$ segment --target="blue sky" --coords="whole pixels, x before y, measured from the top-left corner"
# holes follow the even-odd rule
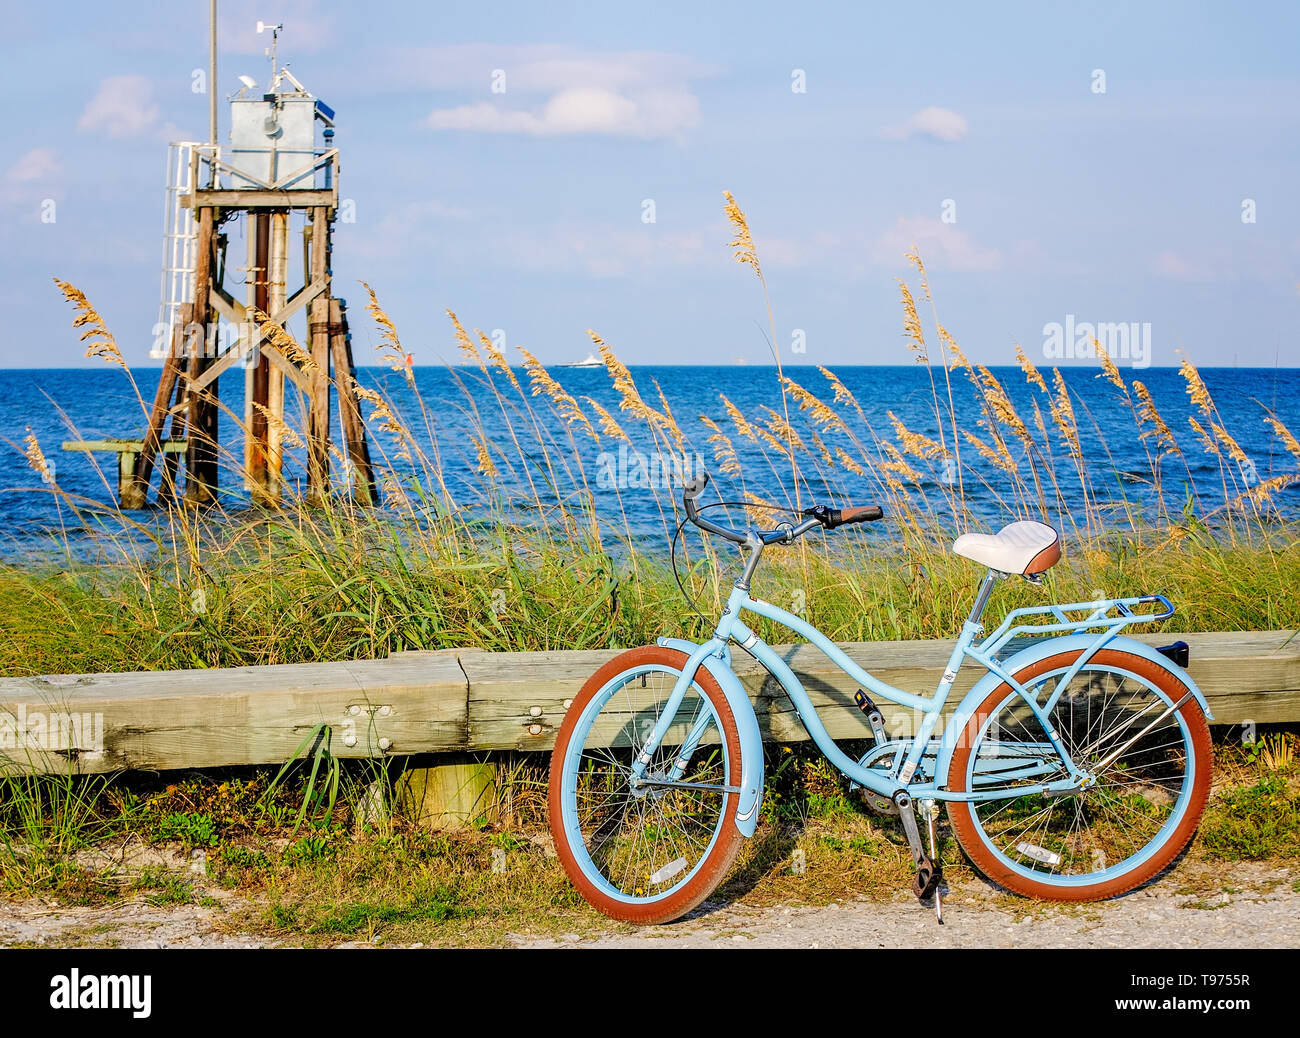
[[[217,96],[234,92],[240,72],[267,79],[257,19],[286,23],[279,53],[305,85],[337,110],[343,196],[354,200],[356,221],[336,228],[335,291],[352,301],[359,361],[374,338],[361,315],[359,278],[372,283],[419,364],[455,355],[443,308],[552,362],[584,357],[593,327],[631,363],[763,363],[767,320],[756,283],[729,255],[721,191],[730,189],[748,213],[772,295],[778,343],[788,364],[907,363],[895,277],[911,274],[902,253],[916,243],[928,265],[941,319],[974,360],[1011,363],[1013,342],[1041,360],[1047,325],[1066,321],[1150,324],[1150,364],[1176,364],[1180,347],[1199,364],[1300,365],[1294,332],[1300,295],[1300,79],[1296,58],[1300,11],[1294,4],[788,4],[344,3],[225,0]],[[158,306],[165,143],[207,137],[207,95],[192,92],[192,71],[207,68],[206,1],[12,5],[0,50],[7,123],[0,139],[0,305],[5,316],[0,368],[86,364],[51,276],[76,282],[100,308],[132,363],[146,364]],[[505,93],[491,91],[496,69],[505,71]],[[41,221],[46,199],[55,201],[55,222]],[[806,92],[792,91],[794,70],[803,70]],[[792,352],[796,328],[807,349]]]

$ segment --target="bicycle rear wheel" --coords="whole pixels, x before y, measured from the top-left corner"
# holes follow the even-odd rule
[[[679,651],[654,646],[625,651],[593,675],[567,709],[552,756],[549,793],[549,820],[556,851],[569,877],[588,902],[612,918],[646,924],[668,922],[694,909],[722,880],[745,839],[735,824],[740,776],[740,741],[731,708],[717,683],[703,667],[697,673],[666,734],[646,765],[642,781],[633,779],[632,767],[660,716],[688,657]]]
[[[1157,876],[1178,856],[1193,836],[1209,795],[1212,756],[1208,722],[1196,699],[1172,672],[1147,658],[1119,650],[1102,649],[1080,669],[1047,716],[1076,766],[1095,775],[1093,786],[1061,794],[1042,794],[1042,784],[1068,776],[1042,726],[1020,695],[1004,682],[975,710],[951,759],[947,786],[952,791],[1010,794],[1023,787],[1024,795],[972,802],[949,801],[948,810],[955,836],[974,864],[990,879],[1012,892],[1041,899],[1069,901],[1100,900],[1126,892]],[[1041,707],[1080,655],[1075,651],[1050,657],[1015,674]]]

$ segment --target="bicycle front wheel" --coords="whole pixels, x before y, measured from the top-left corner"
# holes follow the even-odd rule
[[[1102,649],[1089,659],[1062,692],[1046,716],[1077,768],[1094,775],[1094,784],[1062,793],[1042,794],[1042,784],[1069,777],[1041,724],[1020,695],[1004,682],[975,710],[953,754],[948,777],[949,790],[986,794],[990,799],[968,802],[949,801],[948,809],[955,836],[971,860],[990,880],[1018,894],[1048,900],[1075,901],[1099,900],[1124,893],[1156,877],[1178,856],[1193,836],[1209,795],[1212,753],[1208,722],[1196,699],[1171,671],[1144,657],[1119,650]],[[1080,654],[1069,652],[1053,656],[1016,673],[1016,679],[1043,708]]]
[[[632,773],[632,764],[644,755],[645,742],[658,722],[688,657],[679,651],[653,646],[623,652],[593,675],[567,709],[552,756],[549,793],[549,821],[557,853],[569,877],[588,902],[612,918],[644,924],[663,923],[687,914],[710,894],[726,874],[744,839],[735,824],[741,770],[739,737],[731,708],[716,681],[701,667],[639,780]]]

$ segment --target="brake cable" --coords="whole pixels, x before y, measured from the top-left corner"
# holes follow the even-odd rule
[[[711,622],[700,609],[697,602],[686,589],[677,568],[677,542],[684,528],[692,519],[686,515],[678,525],[670,544],[670,564],[676,584],[690,608],[707,626]],[[754,507],[794,515],[802,515],[800,510],[767,502],[749,500],[751,501],[719,501],[696,507],[697,514],[711,508],[726,507]]]

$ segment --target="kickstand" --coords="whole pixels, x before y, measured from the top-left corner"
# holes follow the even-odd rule
[[[932,801],[923,806],[927,817],[931,860],[936,863],[933,893],[937,921],[941,926],[943,923],[941,886],[942,876],[941,871],[937,864],[936,819],[938,812],[937,805]]]

